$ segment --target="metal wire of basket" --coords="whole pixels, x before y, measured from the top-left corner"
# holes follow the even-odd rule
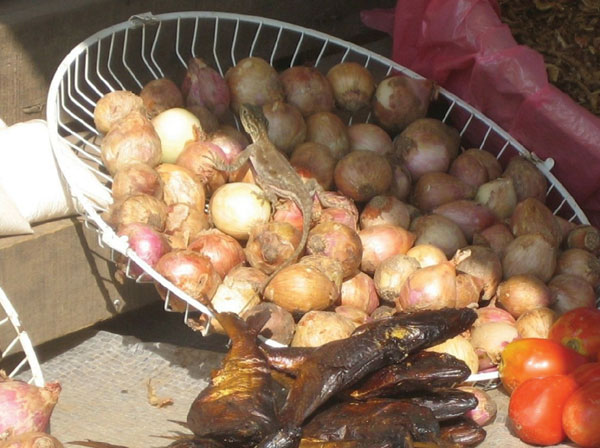
[[[27,367],[29,367],[28,375],[32,375],[28,382],[40,387],[44,387],[44,381],[43,374],[34,349],[30,339],[27,333],[22,327],[18,314],[4,291],[0,287],[0,307],[4,312],[4,317],[0,316],[0,328],[4,326],[11,327],[15,336],[5,347],[0,347],[0,363],[17,350],[19,346],[23,349],[24,356],[8,374],[10,378],[16,377],[17,375],[26,376],[25,372]]]
[[[218,12],[180,12],[157,15],[144,13],[94,34],[74,48],[59,65],[50,86],[47,104],[47,118],[53,150],[86,224],[98,233],[99,244],[109,246],[113,257],[117,251],[143,268],[149,278],[168,289],[164,308],[169,311],[171,293],[186,301],[185,321],[190,311],[203,313],[213,317],[211,311],[168,281],[143,261],[130,249],[126,239],[118,237],[114,231],[101,217],[103,210],[71,178],[64,160],[66,152],[73,151],[110,191],[111,177],[103,168],[100,156],[99,133],[93,125],[93,113],[97,100],[108,92],[121,89],[139,91],[146,82],[163,76],[178,80],[187,67],[187,61],[192,57],[200,57],[222,74],[241,59],[250,56],[263,57],[279,71],[294,65],[311,65],[325,72],[332,66],[343,61],[357,62],[368,68],[379,81],[394,71],[422,80],[419,75],[380,55],[354,44],[320,32],[280,21],[260,17]],[[463,148],[480,148],[490,152],[503,162],[516,154],[530,158],[549,181],[546,202],[555,214],[575,223],[588,224],[588,219],[573,198],[551,172],[554,163],[552,159],[540,160],[491,120],[453,94],[440,88],[433,115],[460,130]],[[369,112],[347,117],[349,123],[372,120]],[[483,380],[495,378],[493,373],[482,375]]]

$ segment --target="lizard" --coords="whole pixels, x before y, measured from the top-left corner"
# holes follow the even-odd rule
[[[252,166],[257,184],[263,189],[267,198],[272,204],[276,203],[278,197],[291,200],[297,205],[302,214],[302,235],[299,243],[290,257],[272,272],[265,283],[265,287],[269,282],[279,271],[298,259],[306,244],[312,219],[313,199],[313,194],[322,189],[314,179],[309,179],[306,183],[292,166],[286,156],[278,150],[268,137],[268,122],[260,106],[242,104],[239,111],[240,120],[244,129],[249,135],[252,141],[237,157],[230,165],[218,158],[211,160],[218,170],[230,172],[238,169],[249,160]]]

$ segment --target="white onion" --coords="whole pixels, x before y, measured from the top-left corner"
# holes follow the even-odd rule
[[[192,141],[196,139],[195,129],[201,126],[199,119],[194,114],[187,110],[182,108],[172,108],[162,112],[152,119],[152,123],[161,141],[162,153],[162,162],[174,163],[188,141]]]

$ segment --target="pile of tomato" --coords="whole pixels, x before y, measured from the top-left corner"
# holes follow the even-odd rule
[[[514,432],[524,442],[536,445],[555,445],[568,439],[581,447],[600,447],[600,309],[577,308],[561,316],[552,326],[548,339],[532,338],[519,339],[508,344],[502,354],[502,361],[499,367],[501,381],[510,398],[508,415]]]

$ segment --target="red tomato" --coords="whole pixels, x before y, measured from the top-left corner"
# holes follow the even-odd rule
[[[543,445],[554,445],[563,441],[566,437],[562,424],[563,408],[570,395],[574,393],[578,386],[573,377],[566,375],[554,375],[541,378],[532,378],[520,384],[514,391],[510,398],[508,414],[516,434],[523,441],[530,444]]]
[[[584,447],[600,447],[600,380],[593,380],[578,389],[567,399],[563,409],[562,420],[563,427],[567,436],[578,445]]]
[[[520,384],[526,380],[532,378],[554,375],[568,374],[581,365],[587,363],[587,358],[579,353],[552,340],[540,338],[522,338],[509,343],[502,352],[499,367],[499,374],[503,385],[509,394]]]
[[[600,362],[591,362],[578,367],[571,374],[574,378],[577,383],[581,386],[593,380],[600,379]]]
[[[573,349],[586,356],[594,357],[600,350],[600,309],[582,307],[571,310],[559,317],[550,329],[549,338]]]

